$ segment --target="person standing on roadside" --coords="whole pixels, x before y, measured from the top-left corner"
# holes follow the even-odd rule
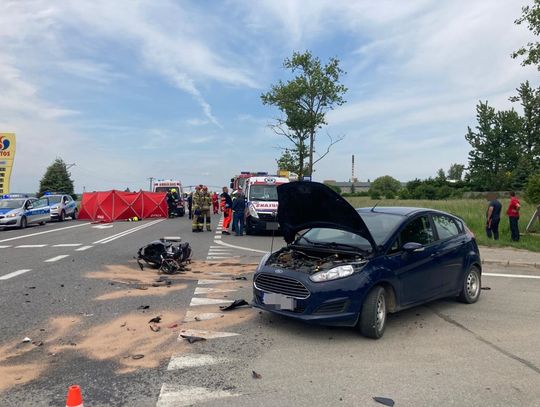
[[[201,232],[203,229],[203,224],[201,215],[202,199],[202,191],[201,193],[202,186],[198,185],[200,186],[196,186],[195,191],[192,196],[192,207],[193,211],[192,220],[192,232]]]
[[[214,191],[211,196],[213,210],[213,214],[218,214],[219,210],[219,201],[217,192]]]
[[[245,196],[242,191],[242,187],[238,187],[238,190],[236,191],[235,198],[232,203],[233,217],[233,228],[236,232],[236,236],[241,236],[243,235],[245,216],[246,203]]]
[[[203,224],[206,224],[206,231],[211,231],[211,212],[212,200],[208,190],[208,186],[203,186],[202,189],[201,214],[201,223],[200,228],[203,229]]]
[[[222,190],[223,191],[220,196],[221,200],[220,201],[221,210],[224,217],[222,230],[222,234],[226,235],[230,235],[228,228],[231,222],[232,218],[232,199],[228,193],[228,189],[225,185]]]
[[[193,217],[192,206],[193,196],[193,192],[190,192],[187,197],[187,203],[189,219],[192,219]]]
[[[487,237],[491,239],[493,237],[494,241],[499,239],[499,232],[498,227],[499,227],[501,211],[502,207],[501,203],[497,200],[497,195],[493,194],[492,196],[488,195],[488,200],[490,199],[486,215],[486,233]]]
[[[513,190],[510,194],[510,201],[509,206],[506,213],[508,215],[509,219],[510,226],[511,236],[512,241],[516,241],[516,242],[520,240],[520,235],[518,223],[519,219],[520,209],[520,202]]]

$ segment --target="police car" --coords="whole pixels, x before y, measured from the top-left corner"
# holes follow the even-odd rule
[[[50,208],[50,215],[51,219],[60,221],[64,221],[66,217],[70,217],[76,220],[78,212],[76,203],[70,195],[64,194],[46,194],[41,198],[47,198]]]
[[[0,200],[0,227],[17,227],[23,229],[30,224],[44,224],[50,220],[50,208],[47,199],[25,198],[14,198],[8,197]]]

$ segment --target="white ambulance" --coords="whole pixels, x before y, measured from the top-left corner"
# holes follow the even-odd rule
[[[152,192],[161,192],[166,193],[175,189],[178,194],[179,198],[177,204],[176,212],[176,216],[184,217],[185,211],[185,203],[182,185],[179,180],[157,180],[152,183]]]
[[[251,177],[247,179],[245,193],[248,211],[245,224],[246,234],[253,234],[265,231],[278,230],[279,226],[276,218],[278,206],[277,186],[290,182],[289,178],[270,175],[260,175]]]

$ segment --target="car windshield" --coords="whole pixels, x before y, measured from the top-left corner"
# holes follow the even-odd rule
[[[155,190],[155,192],[168,192],[174,187],[156,187]]]
[[[366,225],[377,245],[382,244],[391,235],[398,225],[402,223],[405,217],[401,215],[376,212],[358,212]]]
[[[253,201],[278,201],[277,190],[277,185],[273,184],[271,185],[251,185],[250,187],[248,200]]]
[[[371,251],[371,245],[368,240],[357,234],[337,229],[325,228],[312,228],[302,235],[297,242],[301,244],[307,244],[336,249],[351,250],[349,249],[357,250],[359,249],[363,251]]]
[[[50,205],[60,203],[62,197],[60,196],[47,196],[48,201]]]
[[[0,200],[0,209],[15,209],[20,208],[24,205],[24,200],[22,199],[13,199],[9,200]]]

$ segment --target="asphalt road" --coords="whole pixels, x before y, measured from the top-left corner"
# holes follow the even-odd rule
[[[81,385],[85,404],[95,406],[276,406],[377,406],[372,397],[380,396],[393,399],[397,406],[540,406],[540,280],[526,277],[539,275],[537,270],[485,267],[484,272],[513,275],[517,277],[484,276],[481,301],[471,306],[448,299],[391,315],[384,337],[378,341],[366,339],[353,330],[310,326],[245,307],[222,313],[218,307],[238,298],[251,299],[250,276],[263,253],[284,243],[280,237],[262,236],[223,236],[215,232],[192,233],[188,218],[170,220],[115,223],[111,226],[72,221],[0,233],[0,406],[34,406],[65,405],[66,390],[71,383]],[[161,236],[181,236],[193,246],[195,260],[189,272],[170,278],[170,285],[157,281],[157,271],[147,268],[141,272],[133,258],[139,247]],[[190,345],[180,334],[207,337]],[[160,324],[148,324],[149,319],[161,315]],[[262,377],[254,379],[253,370]],[[31,343],[21,343],[28,336]]]

